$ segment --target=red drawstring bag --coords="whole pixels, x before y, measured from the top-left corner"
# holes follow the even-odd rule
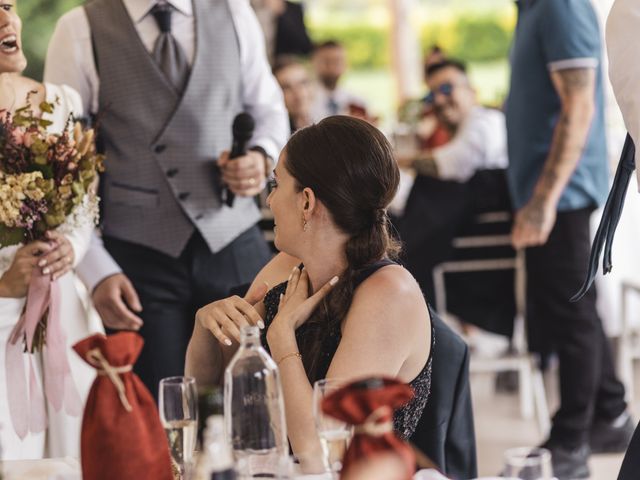
[[[416,461],[414,453],[410,445],[397,437],[393,430],[393,411],[413,399],[414,391],[410,386],[393,379],[372,378],[354,382],[326,397],[322,403],[322,409],[325,413],[354,426],[354,436],[346,452],[343,460],[342,475],[347,476],[351,468],[356,464],[389,453],[397,455],[406,466],[406,479],[410,480],[414,474]]]
[[[80,357],[97,370],[98,374],[88,395],[83,417],[81,437],[81,465],[84,480],[137,480],[142,479],[173,480],[171,460],[164,430],[161,424],[155,403],[151,395],[140,379],[132,371],[132,367],[139,355],[144,342],[140,336],[132,332],[123,332],[107,337],[98,333],[75,344],[74,349]]]

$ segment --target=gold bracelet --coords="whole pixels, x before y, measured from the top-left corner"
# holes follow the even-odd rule
[[[276,363],[278,366],[285,360],[292,357],[302,358],[302,355],[298,352],[293,352],[295,353],[291,353],[284,356],[278,361]]]

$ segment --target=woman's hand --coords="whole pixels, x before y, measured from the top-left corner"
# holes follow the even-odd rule
[[[228,346],[232,345],[232,338],[239,342],[240,338],[240,331],[244,326],[255,325],[262,329],[264,328],[264,322],[254,307],[254,305],[262,300],[267,291],[268,287],[266,284],[251,295],[243,298],[238,296],[234,296],[213,302],[199,309],[196,314],[196,321],[209,331],[223,344]]]
[[[292,331],[297,330],[309,318],[320,302],[329,292],[338,281],[338,276],[334,277],[315,293],[309,297],[309,278],[306,269],[301,270],[295,266],[289,278],[285,293],[281,295],[278,312],[272,323],[273,329],[285,328]]]
[[[0,278],[0,297],[11,298],[20,298],[26,296],[31,277],[42,255],[49,252],[54,248],[52,244],[40,241],[34,241],[18,249],[9,268]]]
[[[40,258],[37,264],[42,270],[42,275],[51,275],[51,279],[55,281],[73,268],[75,257],[75,253],[71,244],[65,235],[54,231],[48,231],[46,236],[53,248]]]

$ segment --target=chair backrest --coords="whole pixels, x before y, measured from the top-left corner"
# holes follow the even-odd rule
[[[436,463],[447,476],[453,479],[468,479],[477,477],[476,447],[469,379],[469,352],[466,343],[430,309],[434,329],[435,343],[432,355],[433,366],[430,397],[411,441],[432,460]]]

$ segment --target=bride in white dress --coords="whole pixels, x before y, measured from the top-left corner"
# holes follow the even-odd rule
[[[22,313],[30,278],[35,268],[57,280],[61,291],[60,316],[68,347],[67,353],[74,382],[83,404],[96,372],[86,365],[70,348],[76,342],[102,329],[99,318],[90,305],[88,294],[73,272],[73,268],[82,258],[86,252],[94,225],[89,210],[76,214],[73,224],[63,225],[51,234],[47,242],[35,242],[25,245],[0,248],[0,439],[1,459],[7,460],[70,456],[79,458],[81,417],[72,417],[61,411],[57,413],[45,399],[49,427],[42,433],[29,433],[22,441],[15,432],[11,420],[7,397],[7,383],[5,367],[5,350],[10,333]],[[78,93],[68,87],[39,83],[20,75],[26,66],[20,40],[21,22],[15,10],[15,0],[0,2],[0,110],[12,112],[25,105],[30,92],[30,103],[39,114],[37,107],[44,100],[56,104],[53,114],[41,113],[42,117],[53,122],[48,128],[51,133],[61,133],[65,128],[70,114],[81,116],[82,105]],[[42,388],[42,357],[35,353],[38,381]]]

